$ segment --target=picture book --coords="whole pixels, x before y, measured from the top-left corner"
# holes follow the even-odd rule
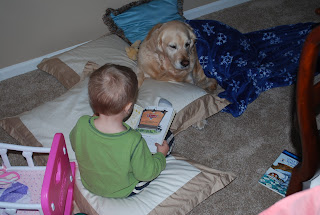
[[[131,128],[136,129],[138,123],[140,119],[142,112],[144,109],[144,108],[136,104],[134,104],[134,106],[131,116],[125,121],[126,125],[127,123]]]
[[[162,143],[167,133],[174,118],[175,114],[174,109],[167,107],[151,106],[144,108],[140,106],[135,104],[132,114],[126,122],[129,125],[134,129],[140,132],[142,136],[146,141],[149,148],[152,153],[156,153],[157,147],[156,149],[155,143],[163,144]]]
[[[299,158],[295,155],[285,150],[284,150],[271,166],[261,178],[259,179],[259,183],[268,188],[276,192],[282,196],[285,197],[286,192],[290,182],[292,170],[299,162]]]

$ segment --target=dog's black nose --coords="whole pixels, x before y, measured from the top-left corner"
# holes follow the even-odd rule
[[[190,64],[189,60],[183,60],[179,63],[184,67],[185,67],[189,66],[189,62]]]

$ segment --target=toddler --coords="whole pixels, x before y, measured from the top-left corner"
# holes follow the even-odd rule
[[[72,147],[75,152],[82,181],[84,187],[94,194],[105,197],[121,198],[130,196],[139,192],[148,185],[150,181],[157,177],[166,166],[166,161],[165,157],[170,149],[166,140],[161,144],[155,143],[157,147],[157,153],[152,154],[141,134],[123,122],[131,113],[138,94],[138,84],[136,75],[130,68],[118,65],[110,64],[106,64],[91,74],[89,79],[88,90],[90,104],[95,114],[94,116],[85,115],[80,118],[70,134],[70,139]]]

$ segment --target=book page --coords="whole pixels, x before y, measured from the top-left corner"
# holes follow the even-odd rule
[[[130,117],[125,121],[126,125],[127,123],[131,128],[136,129],[141,117],[142,111],[143,113],[144,108],[143,108],[140,106],[136,104],[134,104],[134,108],[132,113]]]

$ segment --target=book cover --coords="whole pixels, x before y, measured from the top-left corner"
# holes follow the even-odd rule
[[[167,133],[174,118],[175,114],[173,108],[165,107],[154,106],[150,106],[145,108],[140,107],[139,105],[135,105],[132,115],[130,117],[126,122],[129,125],[134,129],[140,132],[142,136],[146,141],[149,148],[152,153],[156,153],[157,147],[156,149],[155,143],[163,144],[162,143]]]
[[[284,150],[271,166],[266,172],[259,180],[259,183],[284,197],[287,191],[291,177],[292,169],[298,164],[300,159],[295,155],[291,153],[286,150]]]

